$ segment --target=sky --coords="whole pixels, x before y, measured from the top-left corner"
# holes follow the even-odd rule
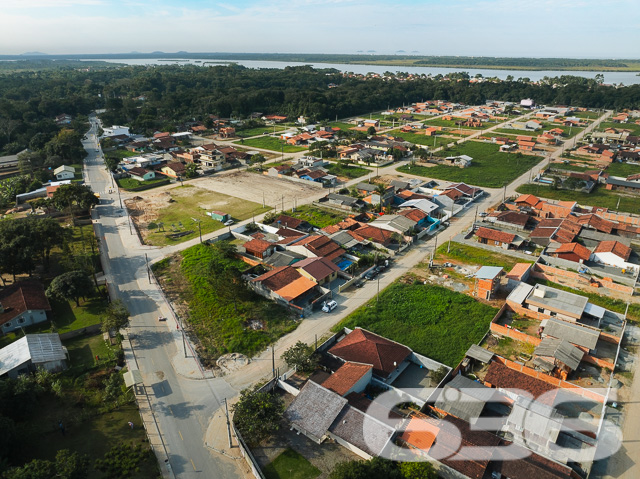
[[[52,54],[115,53],[164,51],[168,52],[353,53],[366,52],[382,54],[407,53],[426,55],[598,58],[640,58],[640,9],[636,0],[401,0],[394,2],[375,0],[0,0],[0,54],[18,54],[35,51]]]

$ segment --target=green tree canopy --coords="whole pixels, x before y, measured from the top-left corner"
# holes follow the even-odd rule
[[[81,185],[77,183],[70,183],[72,184],[60,185],[53,194],[52,200],[57,209],[61,211],[68,210],[72,215],[74,209],[87,210],[99,203],[98,199],[89,187],[85,185]]]
[[[243,437],[249,444],[256,445],[271,435],[279,429],[280,425],[280,421],[284,412],[284,403],[280,397],[270,392],[259,392],[257,386],[250,389],[246,389],[242,391],[239,401],[232,406],[234,422]]]
[[[290,368],[294,368],[299,371],[310,372],[314,370],[318,363],[318,359],[314,352],[313,348],[302,342],[298,340],[298,342],[286,350],[281,357]]]
[[[338,463],[329,476],[329,479],[404,479],[403,475],[396,463],[379,457],[375,457],[367,461],[362,461],[358,460]]]
[[[53,279],[46,291],[46,295],[51,298],[62,300],[73,300],[78,307],[80,298],[85,298],[93,292],[93,284],[90,278],[82,271],[77,270],[61,274]]]
[[[119,331],[121,329],[129,322],[130,313],[122,301],[123,300],[118,299],[111,302],[106,309],[105,315],[102,321],[102,328],[103,332],[107,332],[111,330]]]

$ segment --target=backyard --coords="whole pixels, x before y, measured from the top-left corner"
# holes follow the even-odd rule
[[[286,144],[283,140],[270,136],[261,136],[263,137],[252,138],[244,140],[235,141],[234,143],[236,144],[280,152],[288,153],[292,153],[304,151],[308,148],[304,147]]]
[[[249,290],[244,283],[238,279],[231,279],[218,284],[214,287],[212,283],[217,275],[211,272],[210,265],[225,267],[229,272],[233,270],[242,271],[248,266],[239,259],[227,257],[220,249],[220,242],[213,245],[202,244],[189,248],[179,254],[163,260],[155,264],[153,269],[164,291],[178,307],[199,341],[198,352],[205,363],[212,366],[218,357],[225,353],[236,352],[251,356],[259,352],[283,335],[295,329],[298,323],[287,310]]]
[[[306,459],[301,455],[289,447],[281,453],[275,460],[262,469],[266,479],[313,479],[320,475],[321,471],[314,466]]]
[[[497,310],[466,295],[438,286],[427,285],[417,282],[408,285],[396,282],[381,293],[379,304],[373,299],[336,325],[332,331],[338,331],[344,327],[353,328],[357,326],[367,329],[375,333],[406,345],[416,352],[453,367],[460,361],[471,344],[477,344],[487,331],[490,323]]]
[[[429,167],[417,165],[406,165],[399,167],[397,171],[425,177],[456,182],[464,182],[471,185],[494,188],[499,188],[510,183],[542,161],[543,157],[499,152],[499,146],[492,144],[469,141],[449,149],[438,152],[438,156],[446,157],[450,156],[467,155],[473,159],[471,165],[465,169],[453,166],[439,165]]]
[[[574,201],[583,206],[596,206],[608,208],[612,210],[637,214],[639,211],[637,197],[624,196],[616,193],[615,191],[607,190],[599,185],[590,193],[586,193],[569,190],[554,189],[550,186],[542,185],[538,183],[534,184],[529,183],[519,186],[516,191],[522,194],[532,194],[544,198],[563,201]]]
[[[127,200],[127,205],[145,243],[150,245],[161,246],[178,243],[199,236],[198,225],[194,220],[198,220],[203,235],[224,228],[223,222],[211,218],[205,213],[217,210],[229,214],[235,221],[241,221],[263,213],[271,209],[270,207],[263,208],[260,204],[191,185],[184,185],[175,187],[158,193],[146,194],[142,200]]]
[[[626,177],[635,174],[640,173],[640,165],[636,164],[635,165],[627,163],[614,162],[607,166],[606,171],[610,176],[615,176]]]

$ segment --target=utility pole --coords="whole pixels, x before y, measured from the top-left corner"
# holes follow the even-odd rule
[[[274,379],[276,377],[275,368],[275,350],[274,346],[271,347],[272,353],[272,369]]]
[[[503,187],[503,204],[506,200],[506,183]]]
[[[377,286],[377,294],[376,305],[379,301],[380,285],[380,277],[378,273]]]
[[[447,253],[451,252],[450,251],[450,245],[452,237],[451,235],[450,238],[448,242]]]
[[[148,260],[148,256],[146,252],[145,254],[145,260],[148,276],[149,283],[151,283],[151,278],[149,265]]]
[[[436,255],[437,245],[437,240],[438,236],[436,234],[434,237],[435,241],[434,250],[432,257],[432,260],[434,260]]]
[[[230,425],[229,414],[227,400],[225,397],[225,403],[226,421],[228,433],[228,437],[229,447],[230,449],[232,446],[232,439]]]
[[[129,212],[127,212],[127,215],[129,227],[130,232],[131,236],[133,234],[132,230],[131,219]]]
[[[262,207],[265,208],[265,200],[264,191],[262,194]]]

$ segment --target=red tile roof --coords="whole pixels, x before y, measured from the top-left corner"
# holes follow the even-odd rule
[[[253,282],[260,282],[266,288],[274,292],[288,301],[294,300],[315,287],[316,283],[302,276],[297,270],[290,266],[283,266],[274,269],[250,281]]]
[[[280,215],[274,220],[272,224],[277,226],[278,224],[285,227],[290,228],[297,229],[301,225],[306,222],[302,220],[286,215]]]
[[[341,248],[338,244],[326,236],[322,235],[312,235],[297,241],[291,245],[294,246],[301,245],[303,246],[312,253],[319,257],[324,257],[331,261],[345,253],[345,250]]]
[[[262,239],[254,239],[245,243],[243,246],[249,253],[257,253],[262,254],[268,250],[269,248],[273,248],[275,246],[269,242]]]
[[[579,243],[572,242],[563,244],[555,250],[552,254],[572,253],[585,261],[589,259],[591,255],[591,251],[587,248]]]
[[[409,209],[398,212],[399,215],[404,216],[411,220],[416,222],[416,223],[428,217],[428,215],[422,211],[421,210],[412,208],[413,209]]]
[[[427,453],[435,441],[440,429],[438,425],[440,421],[429,417],[412,417],[399,439],[411,446]]]
[[[372,366],[368,364],[363,364],[347,361],[340,367],[322,383],[322,386],[333,391],[341,396],[343,396],[372,369]]]
[[[515,234],[508,233],[484,227],[480,227],[474,234],[480,238],[508,244],[512,243],[515,240],[516,236]]]
[[[365,239],[376,242],[383,245],[387,245],[392,241],[393,232],[375,227],[374,226],[366,225],[354,231],[356,234]]]
[[[328,277],[332,274],[340,270],[334,263],[324,257],[317,257],[315,258],[308,258],[297,262],[293,265],[297,270],[302,269],[317,281],[321,281]]]
[[[540,199],[533,195],[529,194],[519,196],[515,201],[517,205],[519,203],[524,203],[532,207],[536,206],[540,201]]]
[[[595,248],[594,253],[612,253],[626,261],[628,260],[631,254],[632,250],[627,246],[617,241],[603,241]]]
[[[0,316],[0,325],[12,320],[19,315],[29,310],[41,310],[50,311],[51,307],[44,292],[44,288],[42,284],[36,281],[27,280],[12,284],[0,291],[0,303],[4,309]]]
[[[365,330],[357,328],[330,349],[329,353],[341,358],[346,361],[350,361],[373,365],[373,372],[380,377],[386,378],[411,354],[411,350],[405,346],[387,339]]]
[[[606,220],[595,214],[588,214],[577,217],[575,221],[579,224],[590,226],[598,231],[606,233],[611,233],[616,226],[616,223],[608,220]]]
[[[539,402],[551,406],[557,392],[557,388],[551,384],[544,381],[512,369],[501,363],[495,361],[490,364],[484,379],[485,384],[504,389],[520,389],[529,392],[535,399],[544,394],[544,397],[539,399]]]
[[[532,263],[516,263],[512,269],[506,275],[507,278],[522,280],[522,278],[526,273],[532,267]]]

